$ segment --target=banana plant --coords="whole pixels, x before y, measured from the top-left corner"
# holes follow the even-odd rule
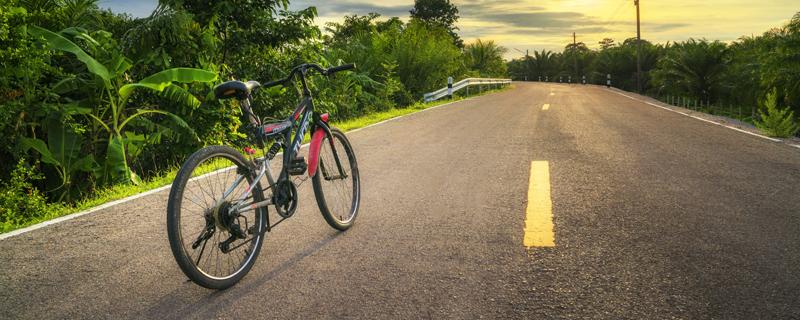
[[[104,39],[110,39],[110,34],[99,33],[101,42],[91,35],[77,28],[69,28],[57,33],[35,26],[28,28],[30,35],[42,38],[51,49],[67,52],[72,54],[85,65],[88,71],[98,79],[100,100],[103,105],[94,107],[94,111],[86,115],[92,119],[108,134],[105,156],[101,170],[101,181],[108,183],[140,183],[140,178],[130,169],[127,149],[133,144],[145,140],[137,138],[137,134],[127,134],[128,127],[138,118],[153,115],[165,116],[194,135],[194,132],[182,118],[172,113],[152,107],[138,108],[130,106],[129,100],[134,92],[142,89],[157,93],[167,99],[196,108],[201,103],[198,99],[177,83],[187,84],[195,82],[211,82],[217,79],[216,73],[204,70],[191,68],[174,68],[158,72],[134,83],[129,83],[127,72],[132,66],[130,60],[118,53],[105,55],[110,57],[105,64],[100,62],[82,48],[69,39],[65,35],[81,40],[89,46],[102,50],[108,46]],[[137,145],[134,149],[141,148]]]
[[[93,156],[80,154],[83,143],[82,137],[71,128],[65,124],[64,114],[68,114],[62,109],[61,113],[45,122],[47,137],[47,142],[37,138],[22,138],[21,145],[25,152],[31,149],[36,150],[41,156],[42,162],[52,166],[60,179],[59,184],[47,193],[54,193],[56,201],[71,202],[75,188],[79,186],[75,183],[76,175],[81,172],[95,173],[98,166]],[[71,106],[74,110],[87,111]]]

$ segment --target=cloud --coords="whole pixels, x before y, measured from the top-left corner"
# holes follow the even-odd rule
[[[595,23],[581,13],[573,12],[524,12],[522,13],[485,13],[476,15],[470,17],[473,19],[503,24],[515,27],[549,29],[556,28],[560,29],[572,27],[578,25],[594,24]]]
[[[470,1],[463,1],[456,4],[462,16],[466,14],[470,15],[483,12],[492,11],[502,11],[506,10],[521,11],[538,11],[545,10],[545,7],[534,5],[526,4],[518,0],[490,0],[488,1],[476,0]]]
[[[459,9],[460,20],[456,24],[462,37],[468,42],[477,38],[492,39],[505,47],[523,49],[563,49],[564,45],[572,41],[572,32],[576,32],[579,40],[592,47],[597,47],[597,42],[606,37],[619,40],[635,36],[636,32],[633,1],[581,0],[451,0]],[[654,42],[681,41],[690,37],[729,40],[738,38],[742,34],[759,33],[785,23],[797,9],[797,0],[771,0],[752,7],[752,1],[738,0],[712,0],[701,2],[690,0],[651,1],[643,7],[642,37]],[[327,22],[340,22],[345,15],[365,15],[374,11],[385,17],[398,17],[407,21],[415,0],[291,0],[289,10],[296,10],[316,6],[319,16],[315,23],[322,26]],[[126,12],[136,17],[147,16],[157,4],[158,0],[100,0],[99,5],[117,12]],[[505,56],[519,56],[518,52],[511,50]]]
[[[321,2],[315,1],[292,1],[290,5],[290,9],[295,10],[315,6],[320,17],[341,17],[354,14],[364,15],[370,13],[378,13],[383,16],[392,17],[407,17],[410,11],[413,7],[413,2],[410,4],[386,5],[380,3],[370,2],[342,1],[325,1]]]
[[[672,30],[691,26],[691,24],[685,23],[642,23],[642,27],[650,31],[657,32],[664,32]]]

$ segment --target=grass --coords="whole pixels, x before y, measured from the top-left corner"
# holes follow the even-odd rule
[[[22,224],[11,225],[7,224],[0,225],[0,234],[67,215],[79,212],[113,201],[118,200],[155,189],[171,184],[180,169],[176,167],[160,175],[147,180],[138,185],[117,185],[99,190],[89,198],[84,199],[72,205],[66,205],[59,203],[48,204],[47,213],[42,217],[30,220]],[[386,120],[417,112],[447,103],[462,100],[468,97],[457,96],[452,100],[445,100],[428,103],[419,103],[403,108],[395,108],[340,122],[334,121],[332,125],[346,132]],[[469,96],[471,97],[482,95],[504,90],[509,87],[500,89],[486,90],[479,94]],[[212,171],[213,164],[209,164],[206,169],[201,167],[198,171],[198,175]]]

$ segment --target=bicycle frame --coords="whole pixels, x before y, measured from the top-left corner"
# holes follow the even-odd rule
[[[233,209],[239,212],[244,212],[257,209],[275,204],[272,197],[257,203],[246,203],[258,183],[266,176],[269,185],[268,189],[277,190],[277,185],[289,179],[289,165],[299,152],[306,132],[311,125],[312,139],[309,152],[308,175],[312,178],[316,173],[322,141],[326,135],[330,144],[339,175],[333,177],[329,176],[324,164],[319,167],[326,179],[345,178],[347,177],[343,169],[336,150],[330,128],[327,123],[328,118],[327,114],[320,115],[314,112],[313,98],[305,80],[305,72],[300,72],[300,78],[303,88],[302,100],[291,114],[287,120],[292,124],[282,138],[282,147],[283,151],[282,168],[276,181],[270,166],[270,160],[267,153],[255,162],[260,165],[252,183],[238,199]],[[252,124],[260,129],[260,122],[252,113],[250,107],[253,97],[249,97],[241,101],[243,108],[250,118]],[[221,199],[227,198],[246,178],[245,174],[239,173],[231,186],[226,190]],[[286,219],[286,217],[271,225],[267,214],[266,219],[267,231]],[[258,141],[263,145],[263,141]]]

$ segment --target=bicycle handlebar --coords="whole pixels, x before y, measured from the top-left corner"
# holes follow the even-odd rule
[[[355,64],[346,64],[344,65],[339,66],[335,67],[332,67],[326,70],[326,74],[328,75],[341,71],[349,70],[357,68]]]
[[[323,68],[317,64],[311,63],[307,63],[294,67],[286,78],[276,80],[268,82],[261,86],[267,88],[279,85],[283,85],[292,80],[295,75],[299,72],[305,73],[306,70],[314,70],[318,72],[323,75],[328,76],[334,73],[347,70],[355,69],[357,65],[353,64],[347,64],[326,69]]]

